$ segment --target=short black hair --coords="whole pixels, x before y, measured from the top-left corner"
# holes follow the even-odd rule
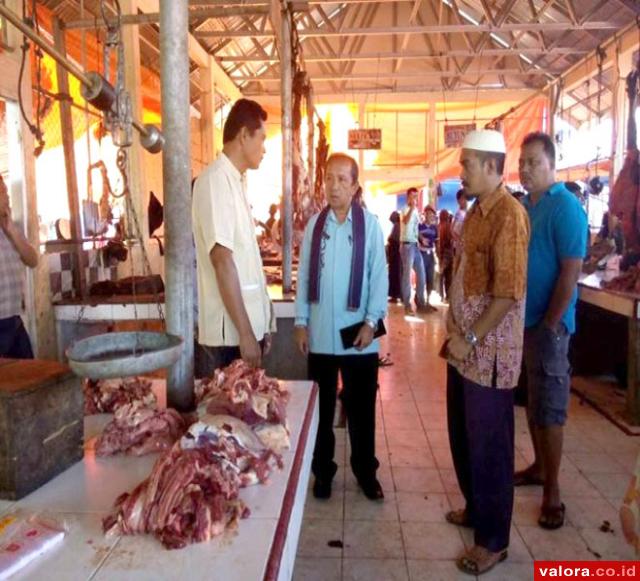
[[[565,181],[565,186],[568,190],[574,194],[581,196],[583,195],[582,189],[580,185],[574,181]]]
[[[475,150],[474,152],[483,164],[490,160],[494,160],[496,167],[496,171],[498,175],[502,176],[504,172],[505,163],[506,159],[506,154],[502,153],[494,152],[488,152]]]
[[[525,136],[521,147],[523,148],[534,143],[540,143],[542,146],[545,154],[551,163],[552,167],[555,168],[556,162],[556,151],[553,139],[548,134],[538,131],[536,132],[532,132]]]
[[[407,191],[407,195],[414,193],[418,194],[418,189],[415,187],[410,187]]]
[[[328,158],[326,162],[326,167],[328,167],[331,161],[344,161],[350,163],[351,169],[352,183],[354,184],[358,183],[359,177],[359,169],[356,160],[352,157],[344,153],[332,153]]]
[[[223,144],[233,141],[240,132],[243,127],[246,127],[252,136],[261,126],[263,122],[266,122],[268,116],[266,111],[255,101],[247,99],[240,99],[234,103],[224,124],[223,137]]]
[[[458,201],[465,196],[465,192],[464,188],[460,188],[456,194],[456,200]]]

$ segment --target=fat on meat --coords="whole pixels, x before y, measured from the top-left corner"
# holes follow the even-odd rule
[[[114,413],[122,406],[133,403],[139,403],[146,407],[156,407],[157,399],[152,390],[152,383],[150,379],[141,377],[100,380],[85,380],[83,387],[85,400],[84,411],[85,415],[104,413]]]
[[[96,443],[96,455],[101,456],[108,456],[123,453],[139,456],[146,454],[168,450],[177,440],[183,436],[187,428],[187,424],[184,418],[174,409],[159,410],[143,407],[139,401],[119,408],[111,422],[107,425]]]

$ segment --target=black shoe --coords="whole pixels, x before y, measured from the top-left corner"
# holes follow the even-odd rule
[[[366,482],[359,482],[360,486],[365,496],[370,500],[376,501],[384,499],[384,494],[381,486],[378,480],[374,478],[370,481]]]
[[[330,499],[332,492],[332,484],[331,480],[321,480],[316,478],[313,487],[313,494],[316,499]]]

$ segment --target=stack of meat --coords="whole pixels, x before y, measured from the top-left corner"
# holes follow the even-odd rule
[[[102,521],[106,534],[153,534],[168,548],[180,548],[191,543],[207,541],[236,525],[239,518],[246,518],[250,511],[238,497],[239,488],[255,482],[264,482],[273,466],[282,466],[280,457],[260,445],[251,432],[243,434],[241,425],[234,425],[234,418],[226,419],[222,418],[209,423],[201,421],[191,426],[187,434],[157,460],[150,476],[131,492],[122,495],[116,500],[115,513]]]
[[[199,415],[206,413],[210,415],[227,415],[235,417],[248,424],[266,447],[276,450],[282,450],[290,447],[289,434],[286,422],[286,406],[290,395],[276,379],[267,377],[263,369],[252,369],[241,360],[236,360],[226,368],[215,371],[212,378],[197,381],[195,387],[196,400],[199,405]]]
[[[608,290],[638,294],[640,294],[640,267],[634,266],[610,281],[606,282],[602,282],[602,286]]]
[[[172,409],[160,410],[145,407],[138,401],[118,408],[113,419],[106,427],[96,443],[96,454],[101,457],[123,453],[139,456],[146,454],[168,450],[179,438],[183,436],[187,428],[186,422],[178,412]]]
[[[138,403],[145,407],[155,407],[157,403],[156,397],[151,390],[152,383],[150,379],[139,377],[102,380],[86,380],[83,387],[85,399],[84,414],[89,415],[103,413],[114,413],[121,407],[128,404]]]

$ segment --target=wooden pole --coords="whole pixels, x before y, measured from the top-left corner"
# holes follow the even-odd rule
[[[307,104],[308,141],[308,164],[309,180],[311,195],[312,198],[315,181],[315,120],[314,116],[315,112],[313,93],[313,88],[309,85]]]
[[[281,96],[282,118],[283,166],[283,193],[281,210],[282,224],[282,245],[283,293],[290,293],[292,289],[293,221],[293,205],[292,201],[293,181],[293,144],[292,111],[293,104],[292,93],[293,76],[292,63],[292,39],[291,16],[285,5],[281,17],[282,34],[281,43]]]
[[[79,240],[83,237],[80,213],[80,207],[75,158],[73,126],[72,109],[69,101],[63,99],[59,101],[61,130],[70,217],[70,233],[72,239]],[[86,297],[86,279],[84,255],[81,243],[74,246],[75,266],[73,273],[73,283],[78,297],[82,298]],[[54,41],[57,51],[66,56],[66,45],[64,33],[60,20],[54,17],[53,26]],[[69,84],[67,70],[56,60],[56,71],[58,83],[58,91],[62,94],[69,94]]]

